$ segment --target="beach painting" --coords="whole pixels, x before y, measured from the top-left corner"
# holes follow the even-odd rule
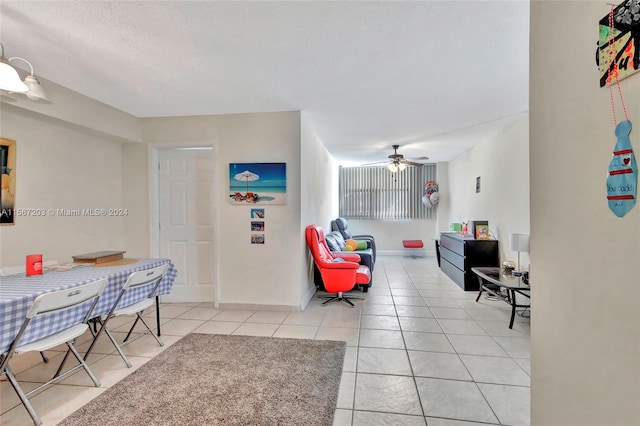
[[[229,163],[229,198],[232,204],[240,205],[253,204],[286,204],[286,163]]]

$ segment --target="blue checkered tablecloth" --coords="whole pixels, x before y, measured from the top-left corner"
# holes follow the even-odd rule
[[[168,263],[169,267],[155,295],[169,294],[177,275],[177,271],[170,259],[140,259],[135,263],[119,266],[80,266],[68,271],[44,271],[42,275],[28,276],[22,274],[0,277],[0,353],[4,353],[8,349],[23,323],[29,308],[37,296],[48,292],[65,289],[88,283],[101,278],[108,278],[108,283],[93,312],[92,317],[103,315],[109,312],[128,277],[133,272],[153,268]],[[80,306],[64,314],[56,313],[37,318],[30,323],[21,340],[21,345],[40,339],[76,323],[86,312],[86,306]],[[148,296],[151,286],[140,286],[127,291],[118,305],[120,307],[128,306]]]

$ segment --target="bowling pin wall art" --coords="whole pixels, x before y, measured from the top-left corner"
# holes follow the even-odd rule
[[[632,129],[632,125],[629,119],[621,122],[616,126],[615,133],[617,140],[609,166],[607,180],[607,199],[610,210],[618,217],[623,217],[635,206],[637,194],[637,180],[638,170],[630,139],[630,133]]]

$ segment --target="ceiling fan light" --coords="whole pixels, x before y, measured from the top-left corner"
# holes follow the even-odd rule
[[[391,164],[387,165],[387,168],[390,172],[395,173],[398,171],[398,165],[394,163],[389,163]]]
[[[29,91],[29,87],[23,82],[21,80],[15,68],[8,64],[4,62],[0,62],[0,89],[16,93],[25,93]]]
[[[398,170],[400,171],[404,171],[406,169],[407,165],[402,163],[398,164]]]
[[[29,90],[25,95],[31,100],[35,101],[40,100],[48,101],[48,98],[45,92],[40,83],[36,77],[32,75],[27,75],[24,81],[27,86],[28,86]]]

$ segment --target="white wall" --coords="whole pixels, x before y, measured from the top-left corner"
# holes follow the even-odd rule
[[[301,294],[301,306],[305,306],[315,291],[315,286],[313,282],[313,262],[306,245],[304,230],[307,225],[314,224],[322,226],[326,232],[330,231],[330,221],[338,215],[338,166],[326,149],[311,126],[306,115],[301,113],[301,155],[300,159],[301,171],[301,229],[300,236],[304,248],[301,254],[301,261],[305,267],[300,278]]]
[[[148,257],[152,254],[150,248],[150,226],[149,221],[150,213],[149,174],[147,164],[149,150],[147,144],[129,143],[122,143],[122,181],[125,188],[122,195],[123,199],[123,206],[127,206],[128,214],[124,222],[124,233],[123,237],[128,257],[137,258]]]
[[[530,89],[531,211],[532,314],[531,321],[532,383],[532,425],[639,425],[640,421],[640,282],[637,266],[640,262],[640,205],[636,207],[623,218],[617,218],[607,207],[605,182],[607,169],[616,140],[608,89],[598,87],[599,77],[594,57],[598,35],[598,21],[610,12],[606,2],[563,2],[533,1],[531,5]],[[640,145],[640,72],[621,81],[621,86],[634,129],[631,134],[637,161]],[[622,121],[623,111],[618,102],[617,119]]]
[[[381,254],[394,255],[404,255],[406,250],[403,247],[402,240],[416,239],[420,239],[424,242],[424,247],[422,255],[427,254],[431,256],[435,255],[435,246],[434,239],[436,235],[435,229],[436,219],[410,220],[362,220],[348,219],[349,230],[355,235],[360,234],[369,234],[375,237],[377,251]]]
[[[17,167],[16,184],[16,209],[46,209],[46,216],[16,217],[14,226],[0,226],[0,262],[2,266],[13,266],[24,265],[26,253],[43,253],[44,260],[71,261],[72,255],[103,250],[127,250],[122,237],[125,217],[83,217],[55,215],[51,210],[66,209],[122,208],[122,155],[121,144],[76,126],[68,126],[58,120],[50,120],[20,108],[2,104],[1,127],[3,137],[16,140]]]
[[[517,120],[494,137],[479,144],[453,160],[449,164],[449,186],[451,190],[447,191],[450,201],[449,223],[473,220],[488,220],[490,229],[498,240],[501,260],[517,260],[517,253],[510,250],[508,237],[512,233],[530,233],[529,190],[529,113],[523,113]],[[521,265],[523,270],[529,263],[529,255],[521,252]],[[476,179],[481,176],[481,192],[476,194]]]
[[[2,109],[22,110],[22,114],[30,113],[34,117],[38,117],[38,121],[45,120],[69,127],[77,128],[88,133],[118,141],[141,142],[140,122],[138,118],[129,114],[47,80],[38,76],[39,81],[47,94],[50,102],[34,102],[21,95],[15,96],[15,101],[10,104],[3,102]],[[26,75],[23,71],[19,70],[19,74]]]
[[[437,165],[437,177],[436,181],[438,182],[440,197],[437,207],[436,227],[435,228],[436,238],[439,238],[440,232],[450,232],[450,225],[451,221],[449,221],[451,204],[451,193],[449,179],[449,162],[439,162]]]
[[[301,182],[300,149],[300,112],[282,112],[280,113],[240,114],[142,119],[143,142],[156,146],[180,146],[213,144],[215,155],[215,193],[219,194],[214,206],[216,220],[214,236],[218,258],[212,260],[217,266],[219,303],[237,305],[271,305],[277,307],[299,307],[301,298],[300,281],[303,265],[298,256],[305,248],[301,237],[300,206]],[[287,169],[287,184],[286,205],[265,205],[265,245],[250,245],[250,206],[232,205],[228,197],[229,180],[228,164],[241,162],[285,162]],[[141,229],[129,238],[144,238],[146,233]],[[126,164],[125,167],[147,167],[140,160],[134,164]],[[131,190],[141,194],[143,185],[139,184]],[[124,196],[131,198],[130,188],[124,189]],[[298,257],[291,258],[294,252]]]

